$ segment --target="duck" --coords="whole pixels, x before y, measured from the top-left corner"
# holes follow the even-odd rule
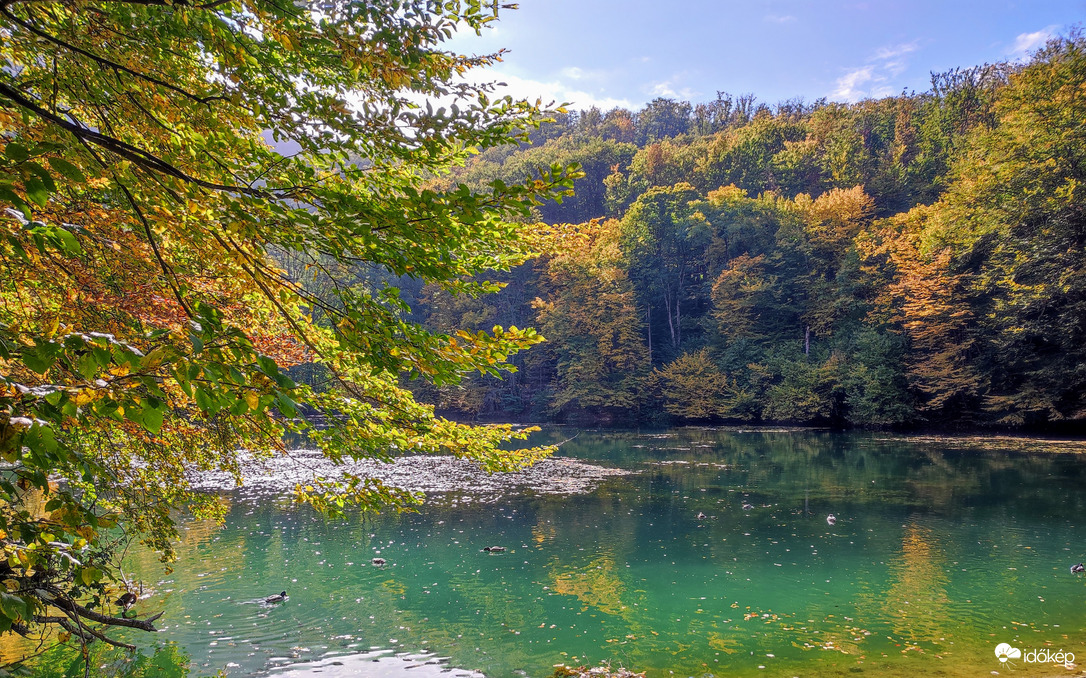
[[[129,591],[119,597],[115,602],[117,606],[123,608],[126,612],[138,600],[138,596]]]
[[[707,517],[704,513],[700,512],[696,515],[696,520],[703,520],[707,518]]]
[[[837,519],[834,514],[833,515],[832,513],[827,516],[826,521],[828,525],[832,526],[836,525]]]
[[[1081,573],[1086,572],[1086,566],[1082,563],[1081,563],[1071,566],[1070,570],[1072,574]]]
[[[497,552],[503,552],[507,549],[502,546],[487,546],[482,549],[483,551],[492,553]]]
[[[752,510],[754,507],[752,504],[744,502],[742,505],[742,509],[746,511]]]
[[[382,566],[386,564],[386,559],[378,557],[376,557],[371,560],[371,563],[375,566]]]
[[[264,599],[265,604],[277,604],[285,601],[288,597],[285,590],[279,594],[273,595]]]

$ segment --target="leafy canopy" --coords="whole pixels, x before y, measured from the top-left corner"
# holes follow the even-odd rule
[[[458,55],[441,48],[456,28],[480,31],[497,17],[498,7],[473,0],[445,2],[329,0],[313,5],[265,0],[114,0],[0,1],[0,408],[0,549],[0,629],[26,633],[34,623],[58,623],[83,641],[97,636],[81,620],[151,629],[151,620],[121,619],[116,552],[122,540],[136,535],[170,556],[177,507],[217,516],[215,499],[189,491],[188,473],[204,469],[226,470],[239,479],[244,457],[275,454],[285,431],[306,432],[331,459],[386,458],[397,452],[442,452],[476,460],[489,470],[516,469],[550,452],[547,448],[508,453],[500,445],[527,432],[506,427],[468,427],[438,417],[400,386],[405,375],[448,385],[469,372],[499,374],[510,355],[541,340],[531,329],[495,327],[492,332],[430,331],[410,322],[396,286],[336,283],[343,271],[375,270],[441,285],[457,294],[494,291],[484,272],[509,269],[535,255],[536,237],[524,224],[533,206],[570,192],[572,173],[555,165],[520,186],[496,181],[481,190],[432,182],[474,152],[525,139],[549,114],[538,105],[492,97],[490,86],[469,84],[460,76],[499,57]],[[298,496],[333,514],[351,503],[410,507],[418,498],[367,477],[298,487]],[[315,363],[326,378],[316,385],[295,383],[284,368]]]

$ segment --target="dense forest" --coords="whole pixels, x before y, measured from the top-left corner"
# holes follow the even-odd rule
[[[536,326],[548,341],[514,358],[518,371],[502,380],[484,374],[441,389],[417,385],[417,395],[458,416],[488,419],[545,419],[585,423],[770,422],[876,427],[1075,426],[1086,415],[1086,40],[1078,31],[1051,42],[1027,63],[1002,63],[933,74],[930,91],[849,104],[791,101],[772,106],[722,93],[709,104],[656,99],[640,110],[570,112],[534,133],[531,144],[490,149],[438,184],[497,188],[573,162],[581,167],[574,197],[536,207],[544,256],[489,281],[505,285],[496,296],[451,295],[435,285],[418,288],[399,281],[416,320],[434,329]]]

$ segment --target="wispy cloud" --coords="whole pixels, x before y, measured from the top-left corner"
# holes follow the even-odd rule
[[[908,68],[908,55],[920,49],[920,39],[909,42],[882,46],[875,51],[864,66],[851,68],[836,80],[835,87],[831,95],[834,99],[853,102],[866,98],[890,96],[896,91],[891,81],[905,72]]]
[[[873,60],[892,60],[913,52],[919,48],[919,39],[914,41],[897,45],[880,47],[875,53]]]
[[[650,84],[646,90],[652,97],[663,97],[690,101],[696,99],[699,93],[689,87],[685,87],[676,83],[676,78]]]
[[[608,96],[601,92],[594,93],[581,86],[565,81],[567,79],[577,82],[578,78],[567,75],[563,72],[563,77],[546,81],[524,78],[512,75],[489,72],[487,76],[500,83],[496,91],[497,95],[509,95],[515,99],[540,100],[545,104],[551,102],[557,103],[569,103],[572,109],[584,110],[594,106],[606,111],[616,107],[633,108],[633,104],[627,99]]]
[[[837,80],[833,96],[848,101],[858,101],[868,94],[864,86],[875,77],[873,73],[875,67],[871,65],[851,70]]]
[[[781,24],[790,23],[797,21],[797,17],[790,15],[785,15],[772,14],[764,16],[764,20],[769,22]]]
[[[1017,36],[1014,43],[1006,52],[1008,55],[1021,58],[1028,56],[1029,53],[1041,47],[1050,39],[1056,36],[1060,27],[1057,25],[1051,25],[1037,31],[1030,33],[1022,33]]]
[[[601,69],[586,69],[575,66],[562,68],[559,74],[563,79],[578,81],[604,82],[615,75],[613,72]]]
[[[905,72],[908,66],[907,62],[903,60],[899,60],[895,61],[889,61],[883,64],[882,63],[882,68],[887,72],[890,77],[895,77]]]

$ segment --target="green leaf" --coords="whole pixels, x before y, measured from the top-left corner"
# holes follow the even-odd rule
[[[260,355],[257,360],[260,370],[266,375],[273,378],[279,374],[278,366],[274,360],[268,356]]]
[[[22,162],[28,159],[29,155],[27,148],[21,144],[14,142],[10,142],[6,147],[4,153],[7,158],[16,162]]]
[[[24,364],[29,369],[40,374],[44,374],[49,371],[56,362],[57,358],[64,348],[56,343],[48,342],[30,347],[24,347],[21,354]]]
[[[80,568],[78,575],[83,584],[89,586],[101,580],[103,576],[102,571],[97,568],[92,566]]]
[[[82,171],[75,165],[62,158],[50,157],[48,160],[49,165],[57,172],[66,178],[76,183],[86,183],[86,178]]]
[[[146,429],[152,433],[158,433],[163,423],[165,408],[148,407],[143,410],[143,424]]]
[[[46,206],[50,192],[42,180],[37,177],[31,177],[26,182],[26,195],[31,201],[42,207]]]
[[[90,381],[94,379],[99,370],[99,363],[93,353],[86,353],[79,357],[76,362],[76,367],[78,372],[85,380]]]
[[[195,399],[199,408],[204,411],[213,414],[218,408],[214,407],[214,403],[209,393],[204,388],[197,388],[195,391]]]
[[[297,409],[297,405],[294,401],[284,394],[279,394],[276,399],[276,401],[278,408],[283,415],[289,418],[297,417],[298,413]]]
[[[5,593],[0,593],[0,611],[4,616],[11,620],[28,618],[28,611],[26,601],[21,597]]]
[[[29,221],[32,217],[32,212],[30,207],[21,196],[20,196],[8,185],[0,185],[0,200],[4,200],[14,205],[23,215]]]
[[[36,176],[42,181],[46,188],[51,193],[56,192],[56,185],[52,177],[48,171],[39,164],[32,162],[28,162],[24,164],[24,168]]]
[[[139,368],[142,370],[153,370],[158,367],[162,363],[166,356],[166,349],[167,348],[160,346],[146,354],[140,361]]]
[[[55,235],[60,244],[60,249],[69,254],[76,255],[82,253],[82,247],[74,235],[68,229],[62,228],[55,228]]]

